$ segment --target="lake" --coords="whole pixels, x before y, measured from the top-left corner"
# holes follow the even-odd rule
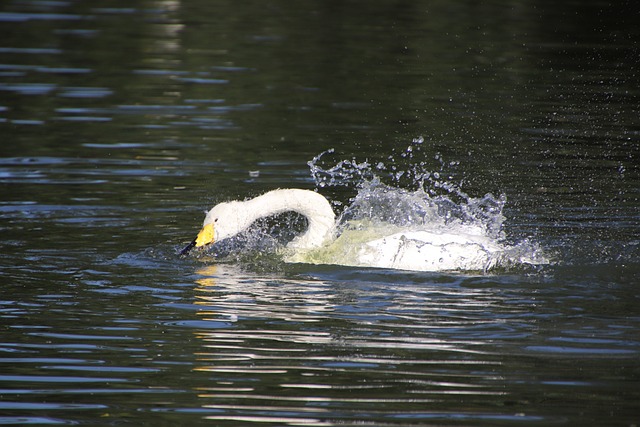
[[[464,1],[207,1],[203,0],[79,1],[7,0],[0,5],[0,269],[0,425],[275,425],[636,426],[640,421],[640,106],[638,5],[630,2]],[[262,221],[244,235],[194,255],[178,255],[200,229],[206,211],[219,202],[247,199],[277,188],[304,188],[324,194],[337,215],[349,213],[365,198],[374,207],[382,204],[375,192],[365,194],[372,182],[399,196],[388,203],[402,213],[406,195],[415,193],[494,228],[496,241],[517,248],[504,263],[477,271],[415,271],[307,262],[287,263],[280,251],[284,241],[305,228],[305,220],[291,213]],[[534,254],[540,262],[523,262]]]

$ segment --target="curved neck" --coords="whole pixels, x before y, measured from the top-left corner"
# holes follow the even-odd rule
[[[316,247],[322,245],[334,226],[335,215],[327,199],[321,195],[312,191],[297,189],[281,189],[272,191],[245,202],[247,215],[254,216],[253,220],[289,211],[293,211],[305,216],[308,221],[308,228],[303,234],[297,237],[289,243],[288,247],[302,249]]]

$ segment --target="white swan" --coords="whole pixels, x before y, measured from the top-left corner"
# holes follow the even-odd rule
[[[292,249],[285,260],[292,262],[304,262],[322,264],[334,264],[422,271],[469,270],[485,270],[494,266],[506,249],[477,228],[459,229],[456,233],[434,230],[418,230],[404,231],[390,225],[363,233],[357,230],[345,229],[340,236],[336,237],[335,215],[327,199],[313,191],[298,189],[280,189],[268,192],[251,200],[220,203],[207,213],[201,230],[197,237],[179,253],[185,255],[194,248],[200,248],[236,235],[245,230],[258,219],[288,211],[296,211],[308,219],[308,229],[288,244],[287,248]]]

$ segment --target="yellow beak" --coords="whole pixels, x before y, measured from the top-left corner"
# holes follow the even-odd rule
[[[180,252],[180,255],[186,255],[189,251],[195,247],[200,247],[214,242],[215,235],[214,230],[213,224],[206,224],[198,234],[196,238]]]
[[[214,228],[212,223],[204,226],[197,236],[195,240],[195,247],[200,247],[210,243],[213,243],[215,235],[214,234]]]

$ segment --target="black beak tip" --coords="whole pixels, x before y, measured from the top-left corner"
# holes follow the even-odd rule
[[[196,242],[195,238],[192,242],[183,249],[180,251],[179,255],[182,256],[186,255],[194,248],[196,244]]]

